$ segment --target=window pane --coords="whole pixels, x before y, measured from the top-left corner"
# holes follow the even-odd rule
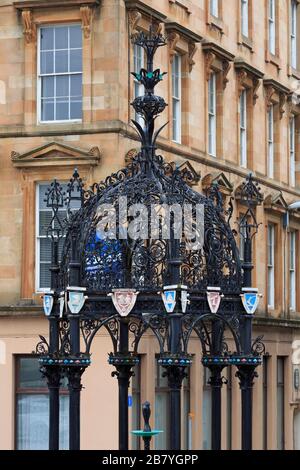
[[[69,102],[67,101],[60,101],[58,98],[56,105],[56,120],[65,120],[69,119]]]
[[[51,184],[45,183],[47,184],[40,184],[38,185],[39,195],[38,199],[39,209],[45,209],[47,208],[47,204],[45,200],[46,198],[46,193],[50,185]]]
[[[39,365],[38,358],[33,358],[29,357],[27,358],[23,357],[19,359],[19,365],[18,372],[17,387],[22,389],[27,388],[33,389],[34,388],[47,388],[47,384],[45,379],[43,379],[41,374]]]
[[[70,108],[70,119],[81,119],[82,117],[82,101],[71,101]]]
[[[248,35],[248,0],[241,0],[241,11],[242,19],[241,17],[242,30],[242,34],[247,37]]]
[[[71,78],[71,90],[70,95],[74,97],[82,97],[82,75],[80,74],[76,75],[71,75],[70,80]]]
[[[39,235],[42,236],[46,236],[47,232],[47,228],[48,228],[52,218],[52,214],[51,211],[47,211],[43,210],[44,211],[40,211],[39,216]]]
[[[70,48],[81,48],[82,46],[82,33],[81,26],[79,25],[73,25],[75,26],[70,26],[69,30],[70,32]]]
[[[132,378],[132,429],[137,430],[141,428],[140,418],[141,414],[140,388],[140,366],[139,364],[134,367],[134,374]],[[133,435],[132,438],[132,449],[137,450],[140,448],[140,438]]]
[[[26,394],[17,395],[17,450],[44,450],[48,449],[49,437],[49,398],[47,394],[34,395]],[[68,419],[68,410],[69,396],[60,396],[60,449],[68,449],[68,436],[69,432]]]
[[[55,54],[55,72],[58,73],[67,73],[68,71],[68,51],[66,50],[62,51],[56,51]]]
[[[49,97],[53,98],[54,96],[54,77],[52,76],[48,76],[46,77],[42,77],[41,95],[43,98],[47,98]]]
[[[268,243],[269,247],[268,256],[268,263],[269,265],[273,265],[273,261],[274,243],[274,227],[271,225],[269,225],[268,228]]]
[[[59,445],[60,449],[64,450],[68,450],[69,448],[69,396],[65,395],[61,395],[63,396],[60,396],[60,430]]]
[[[275,1],[273,0],[269,0],[269,17],[273,19],[274,19],[275,5]]]
[[[211,425],[212,427],[211,418],[211,413],[212,399],[211,388],[208,384],[208,380],[210,376],[210,372],[207,368],[203,368],[203,391],[202,414],[202,421],[203,437],[203,441],[202,445],[204,450],[211,450]]]
[[[41,238],[40,241],[40,258],[41,262],[50,262],[51,260],[51,240],[48,238]]]
[[[75,49],[70,51],[70,72],[81,72],[82,70],[82,50],[80,49]]]
[[[284,404],[285,406],[284,393],[284,357],[278,357],[277,360],[277,450],[283,450],[285,446],[285,435],[284,431],[285,421]]]
[[[47,80],[41,79],[41,111],[40,115],[42,121],[57,121],[82,118],[82,33],[80,25],[73,25],[69,26],[58,26],[54,28],[43,28],[41,32],[40,75],[51,74],[55,74],[60,76],[51,77]],[[45,50],[45,47],[51,47],[51,51]],[[52,100],[43,101],[44,98],[52,98]],[[74,78],[70,73],[78,73]],[[70,95],[74,98],[70,104]],[[64,98],[63,100],[58,98]]]
[[[61,76],[57,76],[56,79],[56,96],[59,97],[69,97],[69,77],[68,75],[65,75]]]
[[[144,63],[144,51],[142,47],[137,45],[135,45],[134,48],[134,71],[136,72],[140,72],[140,69],[144,66],[143,61]]]
[[[291,232],[290,237],[290,269],[295,269],[295,232]]]
[[[169,422],[168,418],[169,414],[169,401],[168,392],[156,392],[155,397],[155,429],[164,431],[160,434],[155,437],[155,450],[168,450]]]
[[[53,50],[54,48],[54,29],[52,28],[41,28],[40,32],[41,44],[41,50]]]
[[[180,94],[180,57],[177,55],[175,55],[173,59],[172,70],[172,84],[173,96],[177,98],[179,98]]]
[[[42,99],[41,106],[41,117],[42,121],[53,121],[54,119],[54,101],[50,100],[46,100]]]
[[[67,49],[68,47],[68,28],[66,27],[56,27],[55,30],[55,49]]]
[[[41,75],[42,74],[50,74],[54,72],[53,53],[54,52],[49,52],[41,51],[40,62]]]
[[[39,288],[42,289],[49,289],[50,284],[51,285],[50,262],[48,263],[40,263],[40,271]]]
[[[216,77],[213,73],[209,81],[209,111],[211,114],[215,114],[215,109],[216,91]]]
[[[218,17],[218,0],[210,0],[210,13],[215,16]]]
[[[273,106],[272,106],[269,111],[268,114],[268,125],[269,141],[273,141]]]
[[[17,404],[17,450],[46,450],[48,446],[49,421],[48,417],[49,401],[47,395],[18,395]]]

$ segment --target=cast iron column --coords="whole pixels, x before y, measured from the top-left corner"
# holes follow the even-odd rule
[[[221,423],[222,425],[221,416],[222,409],[221,404],[221,393],[223,382],[222,372],[223,368],[222,366],[211,366],[209,368],[211,372],[211,376],[209,380],[209,384],[211,387],[212,400],[211,411],[211,444],[212,450],[221,450]]]
[[[221,393],[223,382],[222,374],[223,366],[213,365],[209,367],[211,372],[211,376],[209,382],[211,389],[212,396],[211,419],[212,426],[211,429],[211,442],[212,450],[221,450],[221,427],[222,423],[221,418],[222,414],[221,405]],[[212,354],[217,356],[221,354],[221,347],[223,335],[222,325],[221,327],[220,321],[214,320],[212,322]]]
[[[186,375],[185,371],[185,367],[181,366],[174,365],[166,367],[166,372],[168,379],[168,384],[170,391],[170,450],[181,450],[181,392],[182,382]],[[170,284],[176,286],[180,286],[180,268],[181,264],[180,253],[180,244],[179,240],[175,238],[174,214],[171,212],[170,223],[171,221],[170,227],[169,262]],[[175,311],[169,316],[170,328],[169,350],[172,355],[179,355],[181,352],[181,319],[182,315],[180,305],[181,301],[179,297],[181,293],[178,289],[176,293],[177,299]]]
[[[252,450],[252,411],[253,389],[253,385],[255,374],[255,366],[243,365],[238,368],[237,376],[240,380],[242,414],[241,418],[242,438],[242,450]],[[244,260],[243,264],[244,278],[244,287],[251,287],[252,283],[252,271],[253,267],[252,258],[252,241],[248,227],[246,227],[246,235],[244,245]],[[252,344],[252,324],[253,316],[245,313],[241,321],[241,341],[243,354],[247,356],[252,354],[251,348]]]
[[[80,450],[80,394],[82,386],[81,383],[81,376],[84,370],[81,366],[69,366],[67,370],[69,394],[69,446],[70,450]],[[74,226],[74,230],[72,236],[72,258],[69,264],[69,281],[70,285],[75,287],[80,286],[80,263],[78,262],[77,233],[78,228]],[[80,322],[79,315],[69,313],[68,317],[70,322],[70,343],[71,355],[75,357],[80,355]]]
[[[236,375],[239,379],[240,383],[240,387],[242,395],[242,450],[252,450],[252,410],[253,392],[254,378],[257,377],[256,366],[248,365],[239,366]]]
[[[185,367],[175,366],[167,366],[165,375],[166,374],[168,378],[168,386],[170,390],[169,398],[170,402],[170,450],[181,450],[181,392],[182,382],[186,375],[185,371]]]
[[[112,375],[117,377],[118,382],[119,404],[119,450],[128,450],[128,433],[129,429],[128,420],[128,389],[131,377],[133,373],[132,370],[132,365],[126,364],[115,365],[117,370],[112,373]],[[128,356],[128,323],[126,319],[120,319],[120,330],[119,349],[117,354],[120,358]]]
[[[61,373],[60,366],[45,366],[42,371],[47,379],[47,381],[49,392],[49,450],[59,450],[59,394],[61,382]],[[52,237],[51,242],[51,265],[50,269],[51,275],[51,288],[54,292],[54,305],[49,320],[49,354],[54,355],[58,353],[59,349],[59,318],[57,310],[58,307],[57,302],[58,280],[59,272],[58,253],[59,239]]]
[[[80,450],[80,393],[82,388],[81,381],[81,376],[84,370],[82,367],[74,365],[67,368],[69,396],[69,450]],[[79,316],[69,314],[70,326],[71,354],[73,356],[78,356],[80,349]]]

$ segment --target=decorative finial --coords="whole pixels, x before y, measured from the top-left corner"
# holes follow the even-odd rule
[[[72,210],[71,206],[73,204],[78,209],[83,205],[84,197],[84,186],[81,178],[80,177],[77,167],[76,169],[75,167],[73,175],[69,182],[67,186],[67,195],[66,199],[67,211],[68,218],[72,214]]]
[[[132,74],[138,82],[144,86],[146,93],[142,96],[136,97],[132,103],[131,103],[136,113],[140,115],[143,119],[145,124],[144,128],[135,120],[132,121],[136,128],[141,138],[142,145],[144,149],[153,148],[156,140],[164,125],[154,134],[154,121],[157,116],[164,111],[167,105],[163,98],[154,94],[154,88],[163,78],[164,74],[159,69],[153,70],[153,60],[155,53],[159,47],[166,45],[166,39],[159,33],[154,33],[152,25],[150,29],[148,34],[141,32],[132,36],[133,43],[138,46],[142,47],[145,51],[147,59],[147,69],[141,68],[141,70]],[[152,159],[152,152],[148,150],[147,160]]]
[[[65,194],[62,187],[59,182],[55,179],[51,184],[46,190],[44,202],[46,202],[46,206],[52,210],[52,216],[51,220],[46,228],[47,237],[51,238],[55,240],[62,238],[64,230],[63,229],[63,225],[58,214],[60,209],[64,208],[65,202]]]

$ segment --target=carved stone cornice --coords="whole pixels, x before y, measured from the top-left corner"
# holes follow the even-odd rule
[[[28,168],[52,166],[72,166],[77,165],[94,166],[98,164],[101,159],[101,152],[99,148],[94,146],[89,150],[85,150],[67,145],[60,142],[51,142],[37,148],[34,148],[22,154],[14,151],[11,152],[11,160],[14,167],[21,168]]]
[[[280,93],[279,96],[279,108],[280,118],[281,120],[286,110],[285,107],[285,105],[287,101],[287,95],[283,93]]]
[[[169,45],[170,59],[171,63],[173,60],[173,58],[176,52],[176,46],[179,40],[182,39],[187,43],[187,52],[188,56],[189,72],[191,72],[194,65],[195,65],[194,56],[197,50],[197,46],[196,44],[202,41],[202,37],[198,35],[192,31],[184,27],[177,23],[173,22],[166,22],[165,25],[165,29],[167,36]]]
[[[253,101],[254,105],[255,105],[258,98],[258,93],[257,93],[259,88],[261,84],[261,80],[257,79],[253,79]]]
[[[205,54],[205,72],[206,80],[208,81],[210,78],[213,71],[212,66],[212,65],[216,59],[216,55],[213,52],[209,51]]]
[[[239,96],[246,87],[247,73],[245,70],[240,70],[237,72],[237,76],[238,92]]]
[[[194,56],[197,50],[197,46],[196,43],[192,42],[189,42],[188,47],[188,58],[189,68],[189,72],[191,72],[194,65],[195,65]]]
[[[276,102],[279,106],[280,119],[282,118],[285,112],[285,105],[287,101],[288,96],[290,96],[290,90],[279,82],[272,79],[265,79],[263,81],[265,89],[265,93],[266,105],[268,109]]]
[[[179,0],[169,0],[169,4],[178,6],[180,9],[184,10],[187,15],[190,15],[192,13],[188,5]]]
[[[186,161],[179,166],[179,169],[181,173],[182,178],[186,181],[185,182],[191,186],[196,186],[199,182],[201,178],[201,176],[200,172],[196,171],[192,164],[188,161]]]
[[[82,28],[84,35],[85,39],[90,39],[92,26],[93,16],[94,13],[92,8],[86,5],[80,7],[80,12],[82,23]]]
[[[223,88],[225,89],[227,84],[229,81],[229,79],[227,78],[232,65],[232,63],[226,60],[223,60],[222,63],[223,84]]]
[[[21,12],[24,30],[24,34],[27,45],[36,40],[36,25],[34,21],[34,16],[33,14],[35,10],[39,10],[45,8],[52,9],[62,7],[79,7],[82,24],[82,28],[85,38],[89,39],[91,34],[93,14],[93,7],[98,6],[102,0],[66,0],[62,1],[52,0],[30,0],[28,1],[18,1],[13,3],[14,7]]]
[[[291,92],[287,97],[286,106],[286,111],[289,117],[291,117],[295,115],[299,115],[300,113],[300,106],[299,108],[300,102],[300,96],[295,93]]]
[[[269,210],[276,211],[274,212],[286,213],[288,209],[288,204],[283,196],[282,192],[281,191],[277,191],[277,192],[269,194],[265,197],[264,202],[264,208]]]
[[[165,30],[167,34],[172,32],[176,32],[182,38],[188,42],[192,42],[197,43],[202,42],[203,38],[199,35],[178,23],[174,22],[166,22],[165,25]]]
[[[136,34],[138,30],[138,25],[142,17],[142,13],[137,10],[130,10],[128,13],[129,26],[130,30],[130,34]]]
[[[139,24],[143,17],[147,19],[154,27],[157,30],[159,30],[161,23],[164,23],[167,17],[150,6],[139,0],[124,0],[125,6],[128,12],[130,34],[136,34],[138,30]]]
[[[266,105],[269,110],[270,108],[273,104],[272,98],[276,92],[275,88],[270,85],[266,86],[265,87],[265,91]]]
[[[225,88],[228,82],[228,74],[231,68],[231,63],[234,59],[235,56],[217,44],[210,42],[206,41],[202,43],[202,48],[205,54],[205,59],[206,79],[209,80],[212,72],[221,72],[223,77],[223,88]]]
[[[219,45],[213,42],[209,41],[203,41],[202,44],[202,48],[204,52],[212,51],[220,59],[229,61],[229,62],[234,60],[235,56],[227,50],[223,48]]]
[[[175,32],[170,32],[172,33],[169,33],[168,37],[169,51],[171,64],[173,62],[173,58],[176,53],[176,46],[180,38],[179,34]]]
[[[233,190],[233,186],[225,175],[224,172],[219,172],[215,172],[209,173],[204,176],[202,180],[202,189],[204,192],[210,188],[213,184],[217,184],[220,191],[224,196],[228,196],[232,194]]]
[[[33,16],[32,12],[29,10],[23,10],[22,12],[23,32],[25,39],[26,43],[29,44],[36,41],[36,24],[34,23]]]
[[[73,6],[80,7],[85,5],[88,6],[96,6],[100,4],[102,0],[24,0],[22,1],[16,1],[12,3],[14,7],[19,10],[29,9],[31,10],[35,9],[50,8],[56,8],[63,7],[61,8],[71,7],[75,7]]]
[[[251,88],[253,96],[253,103],[255,106],[258,96],[257,92],[261,83],[261,80],[264,76],[263,72],[255,68],[241,59],[236,59],[234,63],[235,68],[237,73],[238,91],[240,95],[243,90]]]

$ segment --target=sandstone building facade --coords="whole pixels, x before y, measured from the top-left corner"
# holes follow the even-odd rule
[[[195,176],[193,184],[202,191],[213,182],[218,182],[225,198],[234,197],[244,177],[252,171],[260,184],[265,199],[256,214],[260,227],[254,243],[254,282],[263,296],[255,319],[255,335],[264,335],[266,354],[254,390],[253,442],[256,449],[300,449],[300,395],[297,368],[297,343],[300,339],[300,236],[300,213],[287,207],[300,199],[300,8],[298,0],[0,0],[0,343],[1,449],[44,448],[47,443],[47,391],[37,372],[35,359],[29,356],[34,349],[39,333],[47,336],[48,326],[41,305],[41,298],[49,282],[49,244],[42,225],[50,218],[43,201],[45,186],[55,178],[67,182],[76,166],[88,186],[125,165],[139,146],[137,136],[130,123],[135,114],[128,104],[141,91],[129,73],[143,66],[143,53],[131,44],[130,36],[137,31],[160,27],[169,44],[158,52],[155,65],[168,73],[158,90],[170,105],[157,124],[169,121],[158,142],[158,148],[166,159],[189,167]],[[93,351],[93,364],[84,375],[82,398],[82,449],[111,449],[117,447],[117,387],[106,358],[111,347],[109,338],[100,333]],[[194,359],[189,378],[184,384],[182,406],[183,448],[210,448],[210,390],[203,370],[199,345],[196,340],[191,347]],[[156,345],[150,336],[141,345],[141,366],[131,386],[133,401],[131,417],[132,427],[138,427],[138,404],[149,399],[153,408],[153,425],[166,431],[156,442],[157,448],[167,448],[167,390],[165,380],[155,362]],[[228,369],[227,383],[223,388],[223,449],[240,449],[240,392],[232,370]],[[62,390],[62,446],[67,446],[67,392]],[[234,200],[235,221],[243,214],[238,200]]]

